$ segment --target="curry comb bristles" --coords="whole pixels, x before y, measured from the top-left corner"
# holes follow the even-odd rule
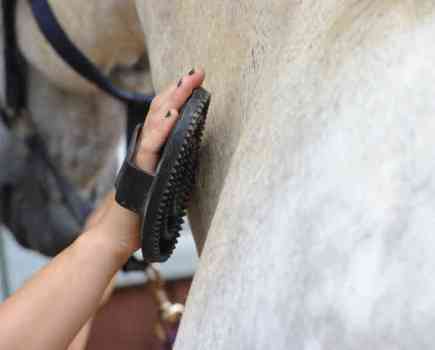
[[[210,94],[205,90],[200,88],[195,90],[180,112],[180,117],[165,146],[157,170],[156,179],[145,207],[144,219],[142,223],[142,248],[147,262],[162,262],[167,260],[173,252],[178,241],[191,195],[196,181],[196,174],[198,166],[200,148],[210,100]]]

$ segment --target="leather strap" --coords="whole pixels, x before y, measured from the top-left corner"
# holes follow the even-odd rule
[[[10,119],[15,114],[17,114],[27,106],[27,67],[23,57],[20,52],[18,47],[16,33],[16,12],[17,0],[2,0],[4,48],[4,56],[5,92],[5,100],[8,110],[6,116],[8,125],[11,121]]]
[[[71,40],[62,28],[47,0],[30,0],[33,14],[40,29],[43,34],[52,47],[63,60],[75,71],[80,75],[110,95],[127,104],[134,104],[142,106],[142,110],[147,111],[152,101],[154,96],[143,95],[139,93],[122,90],[113,85],[110,80],[103,75],[100,71],[77,47]]]
[[[145,172],[136,166],[134,162],[134,158],[136,153],[136,148],[142,127],[142,123],[136,127],[128,151],[127,156],[118,174],[115,185],[116,189],[116,196],[115,198],[118,203],[125,208],[138,214],[142,214],[146,198],[155,177]]]

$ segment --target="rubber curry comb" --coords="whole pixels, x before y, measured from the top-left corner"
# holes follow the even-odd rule
[[[127,156],[116,180],[116,201],[122,206],[138,214],[141,218],[141,226],[142,252],[145,263],[164,262],[172,255],[178,241],[195,181],[199,158],[200,148],[211,96],[203,87],[194,90],[191,96],[180,111],[180,116],[165,145],[162,149],[160,158],[155,175],[150,175],[133,164],[137,141],[142,125],[137,127],[129,148]]]

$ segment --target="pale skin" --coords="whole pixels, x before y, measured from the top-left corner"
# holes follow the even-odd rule
[[[55,258],[20,289],[0,306],[0,349],[17,350],[58,350],[62,349],[77,350],[85,348],[92,318],[111,291],[111,282],[115,275],[126,262],[131,254],[140,247],[138,227],[139,221],[137,216],[117,204],[112,193],[103,202],[90,219],[82,235],[68,248]],[[135,160],[137,165],[147,172],[153,173],[158,160],[158,153],[176,122],[179,115],[178,111],[190,95],[193,89],[201,85],[205,77],[203,70],[195,69],[182,77],[181,84],[175,81],[154,100],[144,126]]]

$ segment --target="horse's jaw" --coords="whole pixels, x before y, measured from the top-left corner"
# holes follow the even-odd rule
[[[112,0],[96,1],[77,0],[73,1],[66,0],[49,1],[55,14],[68,36],[99,69],[108,74],[117,66],[130,66],[138,61],[145,51],[144,37],[133,1],[129,0],[120,2]],[[28,61],[45,75],[51,81],[64,90],[84,95],[96,92],[96,89],[68,67],[49,45],[39,30],[31,12],[28,1],[20,0],[18,4],[17,15],[17,23],[18,39],[21,50]]]
[[[125,108],[121,103],[97,90],[71,70],[55,53],[40,33],[26,0],[18,0],[17,17],[17,28],[20,47],[29,65],[29,88],[28,108],[45,140],[50,153],[60,170],[85,197],[97,194],[98,198],[112,189],[114,177],[118,164],[117,150],[124,134],[125,124]],[[114,65],[121,65],[135,61],[144,53],[144,42],[135,7],[131,1],[54,1],[50,2],[56,15],[67,34],[84,53],[103,70],[111,70]],[[116,70],[117,82],[132,90],[138,90],[150,93],[152,89],[148,72],[139,73],[126,69]]]

